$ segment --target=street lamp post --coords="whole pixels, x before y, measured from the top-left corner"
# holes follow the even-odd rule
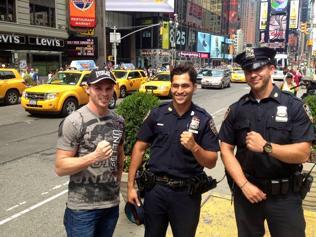
[[[171,43],[171,66],[174,67],[176,63],[176,48],[177,30],[179,25],[178,20],[178,14],[175,13],[174,16],[174,20],[170,20],[169,23],[171,27],[171,35],[170,39]]]

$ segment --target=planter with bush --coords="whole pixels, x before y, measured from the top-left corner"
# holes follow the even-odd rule
[[[316,96],[314,95],[310,95],[304,98],[304,102],[309,106],[311,113],[313,121],[313,124],[315,132],[316,132]],[[316,139],[313,143],[312,148],[310,159],[310,161],[316,162]]]
[[[121,192],[126,202],[127,180],[127,174],[131,160],[131,155],[133,147],[136,141],[137,135],[139,129],[142,124],[145,117],[149,112],[152,108],[157,107],[160,103],[158,98],[154,95],[137,92],[127,97],[117,106],[116,111],[121,116],[125,119],[125,145],[124,149],[126,158],[125,157],[122,180]],[[148,158],[149,158],[149,154],[147,151],[143,160],[143,165]]]

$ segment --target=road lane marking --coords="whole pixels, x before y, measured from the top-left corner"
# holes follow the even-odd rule
[[[28,208],[9,217],[0,221],[0,226],[19,217],[41,206],[63,195],[68,192],[68,189],[67,189],[51,197]]]

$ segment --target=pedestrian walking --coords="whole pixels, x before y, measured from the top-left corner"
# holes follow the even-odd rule
[[[145,187],[144,191],[145,237],[161,237],[166,235],[166,231],[169,223],[174,237],[194,237],[199,220],[202,188],[212,184],[203,171],[203,167],[213,168],[216,164],[219,147],[216,128],[212,117],[202,108],[192,103],[192,96],[197,87],[196,81],[197,73],[191,64],[187,63],[176,66],[171,72],[171,84],[172,102],[160,105],[152,110],[144,121],[138,134],[136,143],[133,148],[128,183],[128,201],[136,205],[140,205],[134,185],[136,172],[141,163],[146,150],[150,145],[150,155],[146,171],[142,173],[140,180]]]
[[[234,196],[234,206],[239,237],[253,236],[251,237],[264,236],[264,222],[266,219],[271,236],[282,237],[305,237],[305,223],[302,205],[303,178],[301,172],[303,163],[309,158],[311,142],[314,138],[310,112],[307,106],[299,99],[289,93],[282,92],[277,86],[273,86],[270,78],[275,69],[275,49],[263,47],[261,48],[247,48],[246,51],[236,56],[235,61],[240,64],[245,73],[246,80],[251,89],[249,93],[243,96],[227,110],[219,135],[221,142],[221,154],[228,176],[228,180]],[[237,147],[236,155],[233,151]]]
[[[103,70],[93,70],[87,81],[88,85],[86,91],[89,96],[89,103],[66,117],[60,125],[58,135],[55,167],[57,175],[61,176],[70,175],[67,205],[64,216],[64,224],[68,236],[82,236],[87,237],[108,236],[112,236],[119,216],[119,189],[123,166],[124,154],[123,147],[124,119],[108,109],[108,104],[112,97],[114,90],[115,79],[109,71]]]

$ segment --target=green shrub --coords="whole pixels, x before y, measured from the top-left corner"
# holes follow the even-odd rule
[[[314,95],[310,95],[304,98],[304,102],[308,105],[311,111],[312,117],[313,117],[314,127],[316,124],[315,125],[316,121],[316,96]]]
[[[134,145],[136,141],[138,131],[143,122],[144,119],[147,114],[152,108],[156,107],[160,104],[159,100],[156,96],[149,94],[137,92],[125,98],[117,107],[116,112],[120,115],[125,119],[125,147],[124,147],[126,158],[124,164],[124,171],[128,171],[130,163],[130,158],[132,151]],[[144,159],[144,160],[148,159],[149,155],[150,154],[146,153]]]

